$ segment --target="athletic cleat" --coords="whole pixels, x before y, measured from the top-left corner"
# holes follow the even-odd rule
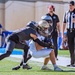
[[[55,59],[58,60],[58,58]]]
[[[75,67],[75,64],[69,64],[71,65],[67,65],[67,67]]]
[[[20,69],[20,66],[15,66],[17,67],[12,68],[12,70],[16,70]]]
[[[26,70],[31,69],[33,68],[31,67],[30,67],[27,63],[25,66],[24,64],[22,68],[24,69],[28,69]]]
[[[46,67],[42,66],[41,70],[52,70],[46,66],[44,66]]]
[[[53,71],[63,71],[61,68],[57,67],[53,69],[55,70]]]

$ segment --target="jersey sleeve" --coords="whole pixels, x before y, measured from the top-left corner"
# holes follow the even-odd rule
[[[34,29],[30,28],[29,31],[29,35],[32,34],[37,35],[37,33]]]
[[[66,23],[66,12],[63,18],[63,23]]]
[[[29,27],[28,28],[25,32],[26,35],[30,36],[30,34],[32,34],[37,35],[35,30]]]
[[[35,30],[31,30],[31,33],[35,35],[36,35],[36,31]]]

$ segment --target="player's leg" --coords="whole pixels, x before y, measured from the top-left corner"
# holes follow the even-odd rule
[[[26,43],[18,42],[20,43],[16,44],[15,48],[19,49],[23,49],[23,64],[26,64],[26,62],[28,51],[29,47]]]
[[[50,59],[50,57],[46,57],[44,60],[44,65],[47,65]]]
[[[53,65],[55,71],[64,71],[62,69],[57,66],[55,58],[54,49],[50,54],[50,59]]]
[[[41,69],[42,70],[51,70],[47,65],[50,59],[50,57],[46,57],[44,60],[44,63]]]
[[[18,43],[16,46],[16,48],[21,49],[23,49],[24,50],[23,59],[20,64],[21,65],[19,65],[11,69],[14,70],[18,70],[22,65],[23,67],[23,69],[31,69],[31,67],[26,63],[31,57],[30,53],[27,57],[29,47],[28,46],[27,44]]]
[[[26,62],[32,57],[31,54],[28,54],[26,60]],[[21,67],[23,64],[23,59],[20,64]]]
[[[14,42],[10,40],[7,42],[6,51],[7,52],[1,55],[0,56],[0,60],[5,59],[3,58],[9,57],[13,50],[15,46],[15,42]]]
[[[55,57],[54,50],[50,49],[43,49],[32,53],[32,56],[36,58],[45,57],[49,56],[49,58],[51,61],[53,65],[55,71],[62,71],[62,69],[57,66],[56,63]]]
[[[49,57],[45,58],[44,65],[42,66],[42,70],[49,70],[51,68],[47,69],[49,68],[46,66],[50,59],[52,63],[55,71],[62,71],[62,69],[57,66],[56,63],[54,51],[53,49],[50,53],[49,51]],[[45,51],[45,53],[46,53],[46,52]]]
[[[23,60],[22,60],[19,65],[12,68],[12,70],[17,70],[21,68],[22,65],[23,67]],[[26,62],[32,57],[31,54],[28,54],[26,61]],[[31,69],[31,68],[30,67],[30,69]]]
[[[27,56],[29,47],[27,46],[29,45],[25,45],[23,58],[23,69],[31,69],[33,67],[31,67],[27,64],[25,63],[28,61]],[[30,58],[29,57],[29,59],[30,59]]]

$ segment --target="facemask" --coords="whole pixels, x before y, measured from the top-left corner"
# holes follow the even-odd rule
[[[45,33],[48,34],[49,33],[48,28],[46,31],[45,29]]]

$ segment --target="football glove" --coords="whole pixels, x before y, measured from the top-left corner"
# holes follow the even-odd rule
[[[47,47],[50,48],[54,49],[54,45],[50,42],[47,43],[51,46]]]

